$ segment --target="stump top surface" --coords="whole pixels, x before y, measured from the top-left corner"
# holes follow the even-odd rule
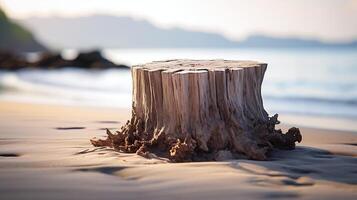
[[[168,70],[172,69],[197,70],[204,69],[208,70],[219,69],[245,68],[252,67],[259,67],[266,66],[267,64],[254,61],[249,61],[227,60],[200,60],[180,59],[177,59],[173,60],[156,61],[140,65],[136,65],[132,67],[134,68],[138,68],[150,70],[156,70],[154,69],[161,70],[165,69]]]

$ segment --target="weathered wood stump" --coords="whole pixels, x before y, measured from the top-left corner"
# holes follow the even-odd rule
[[[132,67],[133,91],[132,118],[115,134],[107,131],[108,136],[105,140],[97,139],[90,140],[94,146],[108,146],[120,151],[137,153],[149,158],[153,153],[168,157],[170,160],[178,162],[183,161],[214,160],[223,155],[244,156],[251,159],[262,160],[267,159],[267,153],[274,148],[291,149],[295,148],[295,142],[299,142],[303,139],[298,128],[293,127],[284,135],[281,130],[275,130],[275,125],[279,123],[276,115],[269,117],[263,106],[261,87],[267,64],[249,61],[205,60],[167,60]]]

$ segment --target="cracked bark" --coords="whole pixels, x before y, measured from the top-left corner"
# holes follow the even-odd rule
[[[175,162],[210,160],[215,160],[228,152],[235,156],[258,160],[266,160],[269,151],[274,148],[287,149],[295,149],[295,142],[301,142],[302,138],[299,129],[293,127],[284,135],[281,130],[275,130],[275,125],[279,123],[277,114],[270,118],[263,106],[263,102],[261,94],[261,87],[267,64],[250,61],[204,60],[170,60],[168,61],[160,61],[132,67],[133,92],[132,117],[121,129],[114,134],[107,130],[107,139],[91,139],[93,146],[109,146],[119,151],[134,153],[150,158],[155,154],[166,157]]]

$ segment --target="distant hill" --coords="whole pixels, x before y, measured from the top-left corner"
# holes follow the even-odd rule
[[[220,48],[243,47],[357,47],[357,42],[347,43],[324,43],[317,40],[308,40],[296,38],[278,38],[259,35],[254,35],[242,41],[236,41],[230,40],[219,34],[195,31],[191,31],[178,28],[166,29],[159,28],[147,21],[143,20],[138,20],[128,17],[122,17],[102,15],[94,15],[92,16],[78,17],[72,18],[50,17],[41,18],[35,17],[19,21],[22,24],[26,26],[34,32],[42,42],[54,48],[74,48],[78,49],[99,48],[193,48],[197,47],[202,48]]]
[[[6,15],[0,8],[0,50],[6,51],[21,52],[41,51],[46,50],[46,48],[36,41],[31,33],[27,30],[21,26],[11,21]]]
[[[74,18],[61,18],[57,17],[43,18],[31,18],[19,21],[32,30],[40,39],[51,47],[64,48],[144,48],[167,47],[231,47],[237,44],[217,34],[201,32],[188,31],[181,29],[160,29],[147,21],[141,20],[137,20],[127,17],[119,17],[100,15]]]

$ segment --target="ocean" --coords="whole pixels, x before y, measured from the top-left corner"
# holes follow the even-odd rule
[[[247,48],[249,49],[105,49],[103,52],[106,57],[116,62],[131,65],[139,64],[156,60],[180,58],[197,59],[217,59],[255,60],[268,63],[268,67],[263,84],[262,91],[265,109],[271,114],[278,113],[301,115],[322,116],[353,119],[357,119],[357,49],[324,49],[310,48],[288,49],[269,49],[265,48],[259,49]],[[6,100],[24,102],[84,106],[121,107],[131,107],[131,76],[129,71],[113,69],[97,71],[69,68],[58,70],[21,70],[16,72],[0,71],[0,100]],[[68,58],[75,56],[76,52],[72,50],[64,50],[63,55]]]

